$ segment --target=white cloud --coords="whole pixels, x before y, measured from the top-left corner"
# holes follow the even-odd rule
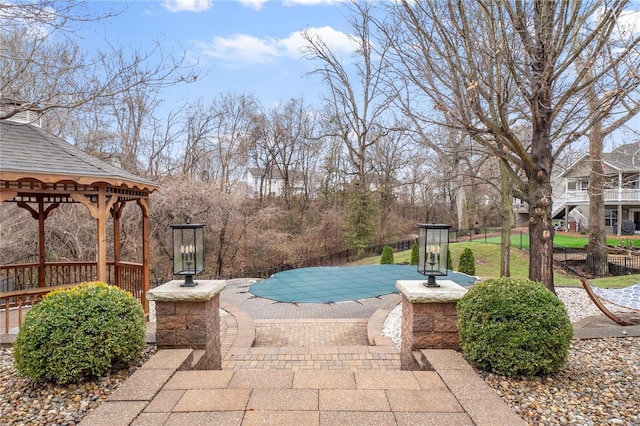
[[[306,43],[302,36],[302,32],[298,31],[290,34],[288,37],[280,39],[270,38],[259,38],[245,34],[236,34],[230,37],[214,37],[209,43],[196,43],[206,56],[222,60],[229,65],[248,64],[272,64],[281,58],[301,59],[301,50]],[[329,26],[318,28],[311,28],[307,31],[322,38],[338,55],[351,53],[356,47],[347,34],[335,30]]]
[[[618,22],[621,31],[629,31],[634,34],[640,32],[640,11],[635,11],[629,12],[622,13],[618,20]]]
[[[237,34],[227,38],[223,37],[216,37],[209,43],[200,43],[203,53],[211,58],[222,59],[229,63],[245,63],[250,64],[267,63],[271,63],[282,54],[278,49],[277,42],[271,39],[262,39],[244,34]]]
[[[340,31],[338,31],[329,26],[322,27],[313,27],[306,30],[313,36],[322,39],[326,45],[334,51],[338,56],[344,54],[349,54],[353,52],[358,48],[357,43],[353,40],[351,36]]]
[[[256,10],[260,10],[262,7],[268,0],[239,0],[239,2],[245,6],[252,8]]]
[[[345,0],[284,0],[282,4],[286,6],[301,5],[329,5],[343,3]]]
[[[329,5],[338,4],[342,3],[346,0],[283,0],[282,4],[285,6],[295,6],[299,5],[306,6]],[[251,8],[256,10],[260,10],[269,0],[237,0],[243,5]]]
[[[180,12],[184,11],[197,12],[202,12],[210,9],[213,4],[213,0],[165,0],[162,5],[168,10],[172,12]]]

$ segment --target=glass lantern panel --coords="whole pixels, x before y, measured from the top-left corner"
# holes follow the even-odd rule
[[[203,225],[193,225],[188,224],[184,225],[172,225],[173,241],[173,271],[174,275],[193,275],[203,270],[203,262],[204,254],[202,242],[203,240],[202,229]]]
[[[419,228],[418,251],[418,272],[424,275],[425,271],[426,253],[425,247],[426,248],[425,240],[426,236],[426,229],[422,227]]]
[[[204,271],[204,261],[205,257],[204,250],[204,238],[203,227],[201,226],[194,230],[196,235],[194,235],[196,251],[195,254],[195,266],[194,264],[196,274],[200,273]]]
[[[424,275],[444,276],[447,275],[447,255],[449,227],[446,225],[429,225],[419,224],[419,247],[418,272]]]

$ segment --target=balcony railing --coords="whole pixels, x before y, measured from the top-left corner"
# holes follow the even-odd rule
[[[605,202],[632,202],[640,203],[640,190],[636,189],[606,189],[604,192],[604,198]],[[588,191],[567,191],[565,198],[566,203],[589,203],[589,196]]]
[[[95,281],[97,277],[97,263],[85,262],[52,262],[45,264],[45,287],[38,287],[38,264],[0,265],[0,333],[7,333],[12,329],[19,326],[22,322],[24,315],[28,309],[38,302],[48,293],[56,289],[70,287],[85,282]],[[144,286],[142,281],[143,273],[143,265],[129,262],[107,262],[107,284],[115,285],[133,294],[138,300],[143,301]]]

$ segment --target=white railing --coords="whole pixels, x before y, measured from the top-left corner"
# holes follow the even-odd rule
[[[589,200],[589,195],[587,191],[567,191],[566,194],[565,202],[567,203],[584,202],[588,202]]]
[[[611,201],[636,202],[640,201],[640,190],[634,189],[612,189],[610,190],[606,190],[604,195],[605,201]]]
[[[640,202],[640,190],[636,189],[608,189],[604,191],[604,200],[608,202]],[[567,191],[564,202],[569,203],[589,203],[589,196],[588,191]]]

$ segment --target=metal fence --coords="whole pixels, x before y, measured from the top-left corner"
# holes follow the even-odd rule
[[[500,244],[501,228],[497,227],[489,227],[481,228],[474,228],[459,230],[451,230],[449,234],[449,239],[451,243],[466,242],[482,242],[492,244]],[[528,232],[520,230],[511,233],[512,239],[512,247],[523,249],[528,248],[529,236]]]
[[[589,256],[585,248],[558,247],[554,245],[554,261],[557,265],[578,276],[589,278],[598,278],[636,274],[640,274],[640,252],[631,250],[621,254],[610,254],[605,258],[599,259]],[[450,231],[450,242],[482,242],[490,244],[500,244],[501,228],[471,228],[473,229],[455,230]],[[529,250],[529,232],[519,230],[511,233],[511,247]]]
[[[247,278],[266,278],[276,273],[288,270],[307,267],[320,266],[337,266],[360,259],[360,258],[381,255],[385,246],[389,246],[393,248],[394,252],[402,251],[411,249],[416,240],[412,239],[405,240],[379,245],[371,246],[364,249],[347,249],[340,252],[298,262],[282,264],[262,271],[249,271],[241,273],[237,273],[215,278],[224,279]]]
[[[623,255],[609,255],[606,260],[598,260],[589,256],[584,248],[554,247],[554,262],[559,266],[578,276],[590,278],[597,278],[635,274],[640,274],[640,256],[631,254]],[[266,278],[276,273],[292,269],[317,266],[338,266],[366,257],[380,255],[385,246],[390,246],[396,251],[410,250],[415,240],[410,239],[391,243],[373,246],[363,249],[349,249],[336,253],[298,262],[281,264],[265,270],[230,274],[215,278],[223,279],[246,278]],[[491,244],[500,244],[501,228],[495,227],[475,228],[450,231],[449,238],[451,243],[466,242],[479,242]],[[512,233],[512,248],[529,249],[529,232],[519,230]]]
[[[626,254],[610,254],[605,258],[600,258],[589,255],[585,249],[560,247],[554,247],[554,262],[575,275],[588,278],[602,278],[612,276],[620,276],[636,274],[640,274],[640,255],[634,254],[631,250]]]

